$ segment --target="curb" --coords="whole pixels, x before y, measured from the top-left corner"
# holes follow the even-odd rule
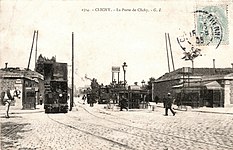
[[[233,115],[233,113],[227,112],[215,112],[211,111],[210,113],[210,111],[196,110],[190,110],[193,112],[199,112],[204,113],[208,113],[221,114]]]
[[[45,111],[40,110],[42,111],[37,111],[25,112],[26,111],[22,112],[9,112],[9,114],[26,114],[37,113],[41,113]],[[5,113],[0,113],[0,115],[5,115]]]
[[[213,111],[199,110],[185,109],[173,108],[174,110],[181,111],[185,111],[190,112],[188,111],[193,112],[207,113],[219,114],[222,114],[233,115],[233,112],[219,112]],[[165,107],[159,106],[156,107],[164,108]]]

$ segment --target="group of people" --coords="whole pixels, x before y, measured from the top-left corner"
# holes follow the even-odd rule
[[[174,117],[176,113],[172,108],[172,105],[174,100],[171,95],[171,93],[168,93],[166,97],[165,96],[163,100],[165,111],[165,116],[168,116],[168,110],[170,110]],[[128,111],[128,101],[126,97],[124,96],[126,95],[122,95],[119,102],[120,111],[124,111],[122,110],[125,109]],[[91,98],[87,96],[87,97],[84,95],[82,98],[82,100],[85,102],[82,104],[86,104],[85,103],[86,98],[88,100],[88,103],[90,103],[90,106],[93,107],[93,104],[90,99],[91,99]]]
[[[82,99],[83,101],[83,103],[84,105],[87,98],[87,103],[91,105],[89,106],[92,107],[94,106],[94,103],[96,103],[96,96],[93,94],[87,94],[87,96],[85,95],[83,95]]]
[[[174,117],[176,113],[172,108],[172,105],[174,100],[172,96],[171,97],[171,93],[169,93],[168,92],[167,97],[165,97],[163,101],[164,103],[165,112],[165,116],[168,116],[168,111],[169,109],[172,113]],[[119,103],[120,108],[120,112],[121,111],[124,109],[128,110],[128,105],[127,107],[128,101],[124,95],[122,95],[122,96]]]

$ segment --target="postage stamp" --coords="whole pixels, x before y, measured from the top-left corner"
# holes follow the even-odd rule
[[[228,15],[228,5],[218,5],[214,6],[197,6],[196,10],[194,12],[194,18],[196,33],[196,44],[200,46],[205,46],[212,45],[216,46],[216,50],[218,48],[220,44],[229,44],[229,40]]]
[[[179,45],[184,52],[184,56],[182,59],[188,60],[192,60],[199,56],[202,56],[201,52],[202,52],[203,47],[201,46],[214,46],[216,50],[220,45],[225,45],[229,44],[229,38],[228,17],[228,5],[223,5],[211,6],[207,5],[209,6],[198,6],[195,8],[194,15],[194,29],[188,32],[184,32],[179,36],[177,37],[177,41]]]

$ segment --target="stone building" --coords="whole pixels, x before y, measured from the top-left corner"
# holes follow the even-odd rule
[[[194,107],[200,107],[204,106],[211,107],[233,107],[233,68],[188,68],[184,67],[186,68],[181,68],[169,73],[165,74],[152,83],[152,93],[153,99],[158,98],[161,103],[164,97],[166,96],[168,92],[172,93],[172,94],[176,100],[176,105],[188,105]]]

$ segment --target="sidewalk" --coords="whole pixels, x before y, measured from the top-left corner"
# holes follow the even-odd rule
[[[196,108],[192,108],[189,106],[177,107],[179,106],[173,105],[173,109],[177,111],[180,111],[195,112],[208,113],[223,114],[233,115],[233,107],[229,107],[225,108],[221,107],[222,108],[216,107],[218,108],[202,107]],[[149,110],[153,112],[152,107],[159,108],[164,108],[163,103],[159,103],[157,104],[153,104],[151,108],[143,109],[129,109],[129,113],[131,111],[147,111]],[[95,108],[97,108],[101,110],[102,108],[102,110],[119,111],[119,108],[115,107],[112,109],[113,108],[107,109],[107,105],[101,104],[94,104],[96,105]],[[86,105],[88,105],[87,103]]]
[[[231,107],[227,108],[214,108],[203,107],[199,108],[191,109],[191,111],[196,112],[209,113],[224,114],[228,114],[233,115],[233,108],[232,107],[230,108]]]
[[[226,108],[220,107],[214,107],[216,108],[206,107],[192,108],[189,106],[177,107],[179,106],[173,105],[173,109],[177,110],[178,111],[190,111],[194,112],[209,113],[224,114],[228,114],[233,115],[233,107],[224,107]],[[159,107],[163,108],[163,103],[159,103],[158,102],[157,107]]]
[[[22,114],[31,113],[35,113],[44,112],[44,106],[42,105],[37,105],[36,108],[37,109],[25,110],[18,107],[12,106],[10,106],[9,114]],[[3,115],[5,115],[5,106],[0,106],[0,113],[1,117]]]

